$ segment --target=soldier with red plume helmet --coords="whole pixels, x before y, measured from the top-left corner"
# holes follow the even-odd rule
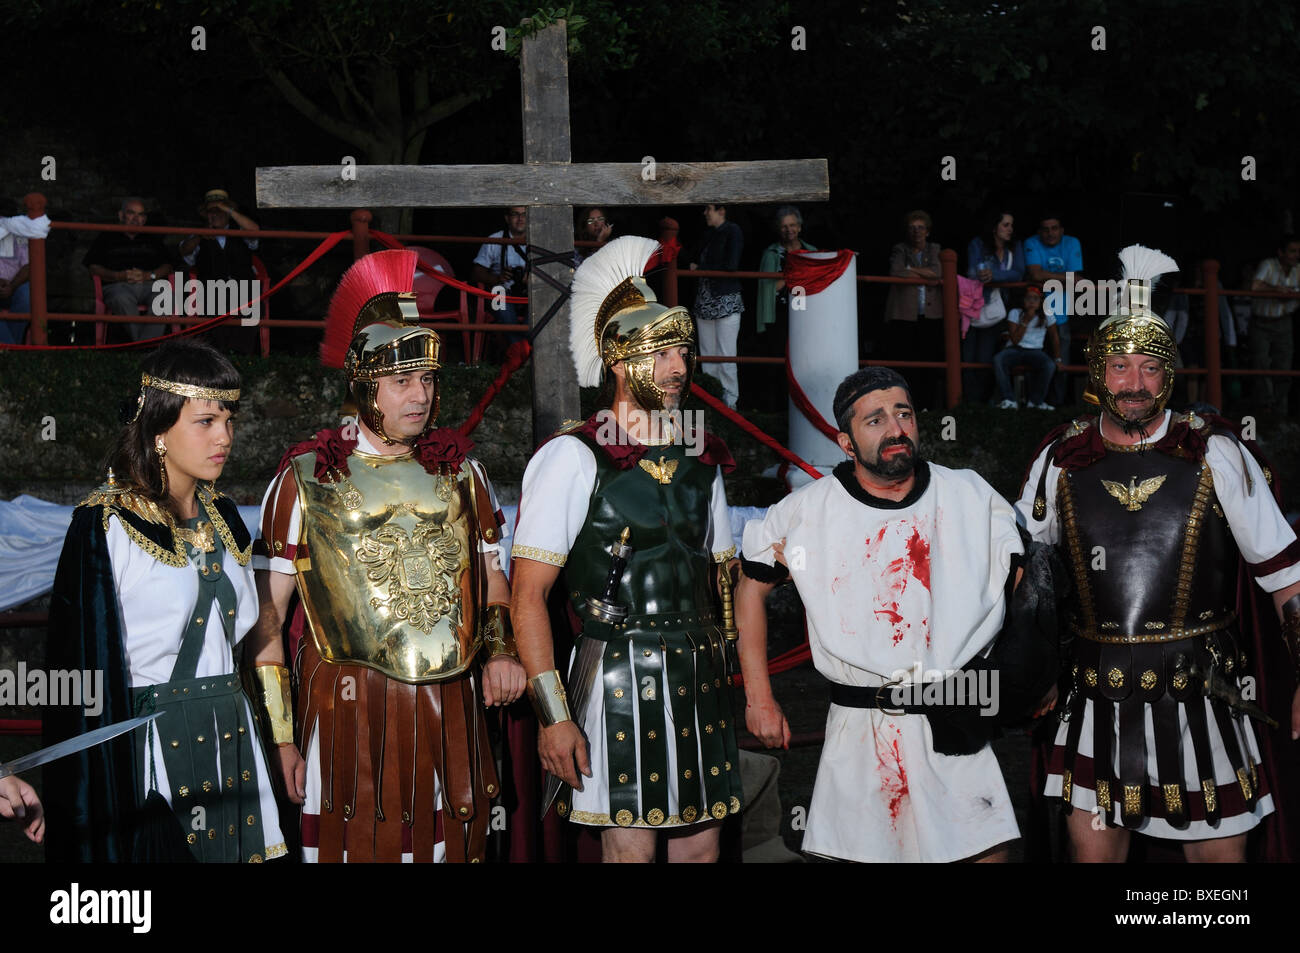
[[[343,277],[329,307],[321,363],[344,370],[350,391],[345,411],[357,414],[356,433],[332,428],[289,450],[263,501],[262,539],[255,557],[263,610],[250,656],[264,717],[291,800],[302,805],[303,859],[310,861],[483,861],[492,800],[500,792],[482,706],[513,703],[525,690],[510,625],[508,584],[498,562],[501,514],[484,469],[468,456],[472,443],[455,429],[432,429],[438,410],[439,336],[419,325],[413,284],[417,255],[406,250],[377,252],[358,260]],[[298,704],[293,704],[281,633],[296,589],[300,604],[289,639]]]

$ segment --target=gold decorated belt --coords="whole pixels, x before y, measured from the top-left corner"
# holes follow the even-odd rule
[[[1076,635],[1093,642],[1114,644],[1119,643],[1133,644],[1170,642],[1194,637],[1227,628],[1237,621],[1236,611],[1230,611],[1225,615],[1192,627],[1168,628],[1164,622],[1147,622],[1148,631],[1137,633],[1123,633],[1103,627],[1099,629],[1086,628],[1072,621],[1071,628]]]

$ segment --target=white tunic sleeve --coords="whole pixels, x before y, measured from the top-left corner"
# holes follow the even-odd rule
[[[1275,557],[1296,540],[1296,535],[1279,509],[1261,468],[1250,453],[1229,437],[1212,436],[1207,443],[1206,461],[1210,466],[1216,495],[1222,507],[1234,540],[1247,563],[1257,564]],[[1300,563],[1295,563],[1256,580],[1265,591],[1276,592],[1300,580]],[[1245,473],[1249,473],[1253,492],[1247,488]]]
[[[745,560],[769,566],[776,566],[775,553],[772,546],[786,538],[796,503],[802,494],[792,493],[769,508],[763,518],[750,520],[746,523],[742,538],[742,552]]]
[[[1047,544],[1058,543],[1059,533],[1055,496],[1061,469],[1047,459],[1051,449],[1050,445],[1039,454],[1031,467],[1020,497],[1014,505],[1017,519],[1037,542]],[[1048,469],[1045,491],[1046,508],[1043,520],[1034,519],[1033,505],[1042,472],[1045,465]]]
[[[729,508],[727,502],[722,471],[720,465],[716,470],[715,478],[712,489],[711,508],[711,523],[709,533],[709,547],[714,561],[721,562],[731,559],[737,552],[731,529]]]
[[[595,484],[596,460],[591,450],[578,438],[562,435],[549,441],[531,459],[524,474],[511,559],[526,558],[556,566],[563,566],[586,519],[590,497]]]

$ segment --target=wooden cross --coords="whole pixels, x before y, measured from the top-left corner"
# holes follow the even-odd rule
[[[259,207],[302,208],[415,207],[490,207],[529,206],[527,240],[530,256],[543,249],[558,253],[573,247],[573,206],[658,206],[827,200],[829,193],[827,164],[825,159],[742,162],[653,163],[572,163],[570,145],[566,23],[561,20],[524,39],[521,57],[524,142],[524,165],[357,166],[355,178],[344,179],[338,166],[259,167],[256,171],[256,196]],[[565,301],[533,343],[533,432],[539,442],[580,413],[576,374],[569,351],[569,307]],[[572,274],[572,260],[531,269],[528,288],[530,322],[535,327],[561,293],[537,273],[543,267],[560,286],[568,288]]]

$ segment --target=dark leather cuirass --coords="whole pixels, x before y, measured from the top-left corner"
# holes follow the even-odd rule
[[[631,529],[630,542],[635,551],[624,572],[615,601],[628,607],[631,616],[658,613],[695,613],[714,609],[716,601],[710,586],[712,556],[707,545],[712,488],[717,468],[703,464],[680,444],[651,447],[642,459],[662,474],[672,473],[667,483],[639,465],[621,471],[595,442],[582,435],[572,434],[592,449],[598,467],[586,519],[565,562],[566,587],[576,609],[587,596],[601,596],[610,569],[610,549],[626,526]]]
[[[1214,490],[1211,471],[1205,461],[1153,451],[1130,452],[1108,444],[1108,454],[1090,466],[1061,473],[1057,497],[1064,544],[1078,587],[1074,618],[1080,634],[1097,642],[1171,641],[1219,627],[1233,611],[1235,581],[1227,572],[1238,564],[1236,550]]]

